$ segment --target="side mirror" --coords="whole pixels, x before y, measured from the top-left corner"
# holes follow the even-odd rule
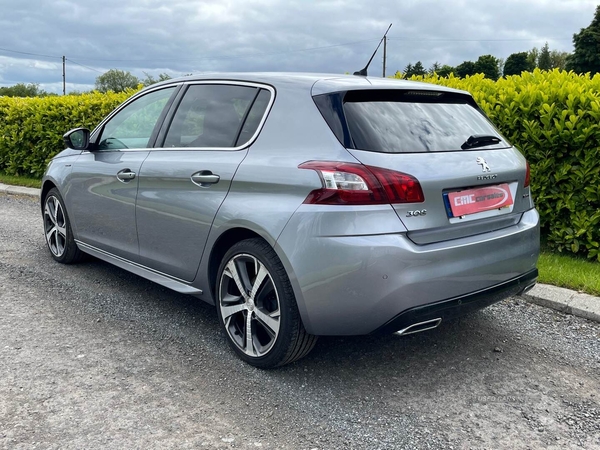
[[[89,148],[90,131],[85,128],[77,128],[70,131],[63,135],[63,140],[66,147],[77,150],[85,150]]]

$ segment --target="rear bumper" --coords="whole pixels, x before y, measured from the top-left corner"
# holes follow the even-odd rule
[[[433,244],[417,245],[408,238],[405,232],[385,232],[384,224],[390,229],[399,222],[395,213],[388,221],[382,212],[377,218],[377,225],[383,234],[350,234],[374,228],[373,221],[374,212],[366,216],[370,223],[362,227],[363,216],[358,214],[343,221],[314,211],[313,205],[303,205],[291,219],[279,238],[275,248],[290,278],[302,319],[307,332],[317,335],[363,335],[373,333],[403,314],[416,309],[485,292],[493,294],[490,304],[519,291],[495,292],[494,288],[534,273],[539,255],[539,215],[535,209],[525,212],[518,224],[494,231]]]
[[[464,315],[486,307],[492,304],[514,295],[520,295],[531,288],[536,282],[539,270],[535,269],[524,275],[488,288],[442,301],[412,308],[403,312],[373,332],[373,334],[379,334],[392,333],[406,328],[414,324],[436,319],[444,321]]]

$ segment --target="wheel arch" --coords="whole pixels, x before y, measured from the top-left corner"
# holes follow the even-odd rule
[[[230,248],[237,243],[243,240],[255,238],[259,238],[268,243],[266,239],[258,233],[247,228],[239,227],[235,227],[227,230],[218,237],[211,249],[208,264],[208,277],[211,296],[216,303],[216,285],[219,267],[223,257]]]
[[[284,267],[293,289],[297,304],[304,326],[308,331],[312,329],[307,311],[304,303],[302,291],[296,277],[290,262],[281,248],[276,242],[270,242],[265,236],[254,230],[239,225],[225,231],[217,238],[212,246],[204,271],[208,283],[210,298],[205,298],[206,302],[217,305],[216,290],[216,286],[218,274],[218,270],[224,255],[236,243],[246,239],[259,238],[267,242],[278,256]]]
[[[52,188],[58,188],[57,186],[52,180],[48,179],[43,182],[43,183],[40,194],[40,206],[42,211],[43,211],[45,199],[48,193]]]

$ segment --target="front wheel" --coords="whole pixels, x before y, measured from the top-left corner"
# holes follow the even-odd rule
[[[317,341],[317,337],[308,334],[303,326],[289,279],[281,262],[273,250],[264,240],[257,238],[242,241],[234,245],[225,255],[220,266],[217,281],[217,310],[220,322],[224,328],[228,342],[240,358],[252,365],[262,368],[272,368],[290,363],[308,354]]]
[[[83,254],[79,249],[75,243],[69,219],[61,196],[59,192],[56,188],[52,188],[48,193],[44,199],[43,218],[44,233],[47,245],[53,258],[60,263],[69,264],[77,262],[83,258]]]

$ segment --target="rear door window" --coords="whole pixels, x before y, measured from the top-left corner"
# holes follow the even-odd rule
[[[475,135],[495,136],[500,139],[500,143],[478,147],[487,149],[502,148],[510,146],[489,121],[476,107],[467,96],[427,91],[374,90],[372,91],[350,91],[344,96],[343,108],[353,148],[357,149],[388,153],[409,153],[459,151],[468,138]]]
[[[190,86],[186,92],[174,115],[166,136],[163,147],[179,148],[183,147],[206,148],[230,148],[242,145],[248,141],[254,134],[263,115],[270,96],[270,92],[253,86],[242,86],[223,84],[204,84]]]

